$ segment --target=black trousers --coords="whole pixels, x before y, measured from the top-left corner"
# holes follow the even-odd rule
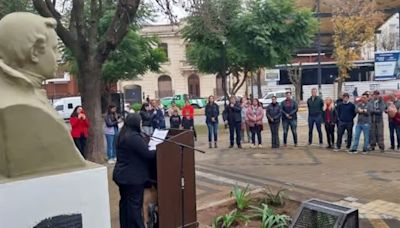
[[[325,127],[327,139],[328,144],[330,147],[334,145],[334,141],[335,137],[334,136],[335,124],[331,123],[325,123]]]
[[[120,228],[144,228],[143,218],[142,213],[143,202],[144,184],[142,185],[118,185],[120,193],[119,212]]]
[[[250,127],[251,135],[252,144],[256,145],[254,144],[257,144],[255,142],[255,138],[257,134],[257,139],[258,145],[261,145],[262,144],[261,131],[261,125],[255,125],[252,127]]]
[[[269,124],[271,132],[272,144],[272,148],[279,148],[280,144],[279,137],[279,131],[280,121],[276,121],[278,122],[270,122]]]
[[[82,135],[81,137],[77,138],[73,138],[75,144],[78,149],[84,158],[85,158],[84,150],[86,146],[86,144],[87,138]]]
[[[340,123],[339,122],[338,129],[337,147],[339,150],[341,147],[343,135],[346,130],[347,132],[347,143],[346,148],[350,148],[352,140],[353,124],[354,123]]]
[[[229,123],[229,127],[230,141],[230,145],[233,146],[234,144],[235,134],[236,132],[236,141],[238,146],[241,145],[241,122],[232,122],[234,123]]]
[[[182,125],[185,130],[190,130],[192,127],[193,135],[194,133],[194,138],[197,139],[197,135],[194,125],[194,121],[192,120],[188,120],[190,119],[183,118],[182,121]]]

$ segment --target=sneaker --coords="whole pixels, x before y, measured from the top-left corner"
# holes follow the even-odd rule
[[[391,145],[390,150],[395,150],[395,148],[396,147],[392,146]]]
[[[341,148],[335,147],[334,150],[334,152],[338,152],[342,149]]]
[[[242,149],[242,147],[239,143],[238,148],[241,149]]]
[[[209,148],[212,148],[212,144],[213,143],[209,142]]]
[[[214,148],[218,148],[217,143],[216,141],[214,144]]]
[[[380,152],[383,153],[386,151],[384,149],[380,149]]]
[[[256,146],[257,145],[253,144],[249,147],[252,148],[256,148]]]
[[[294,147],[297,147],[299,145],[296,143],[295,142]],[[286,148],[286,143],[285,146]]]
[[[332,147],[333,146],[329,145],[325,148],[328,149],[332,149]]]
[[[369,153],[367,149],[365,149],[362,151],[363,152],[361,153],[365,155]]]
[[[230,145],[229,148],[233,148],[233,145]]]
[[[356,150],[352,149],[347,152],[350,154],[356,154],[359,152]]]
[[[262,148],[262,145],[260,144],[259,143],[258,148]]]

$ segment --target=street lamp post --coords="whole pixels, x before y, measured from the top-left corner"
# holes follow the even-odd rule
[[[318,26],[317,43],[318,58],[317,56],[318,64],[318,89],[320,97],[322,95],[321,88],[322,68],[321,70],[321,35],[320,26]],[[317,0],[317,14],[318,22],[320,25],[320,0]]]
[[[222,44],[221,55],[221,73],[220,71],[222,82],[222,86],[224,93],[224,109],[227,105],[227,101],[226,86],[226,49],[225,45],[226,43],[226,39],[227,38],[223,37],[221,39]]]

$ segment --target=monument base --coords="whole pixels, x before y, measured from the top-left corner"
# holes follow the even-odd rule
[[[0,184],[0,227],[25,228],[60,227],[107,228],[111,228],[107,172],[107,168],[97,166],[92,168],[27,179],[14,180]]]

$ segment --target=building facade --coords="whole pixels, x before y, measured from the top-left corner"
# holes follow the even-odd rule
[[[159,37],[161,43],[160,47],[165,50],[168,58],[167,62],[162,64],[160,72],[149,72],[133,80],[124,80],[118,82],[118,90],[124,93],[126,102],[133,103],[140,103],[148,97],[160,99],[160,98],[173,96],[176,94],[188,94],[190,98],[203,97],[207,97],[210,95],[219,96],[223,96],[222,81],[214,75],[200,73],[186,61],[185,49],[187,45],[180,35],[181,25],[151,25],[145,27],[141,30],[141,34],[145,36],[155,36]],[[236,94],[240,95],[244,94],[245,86]]]

